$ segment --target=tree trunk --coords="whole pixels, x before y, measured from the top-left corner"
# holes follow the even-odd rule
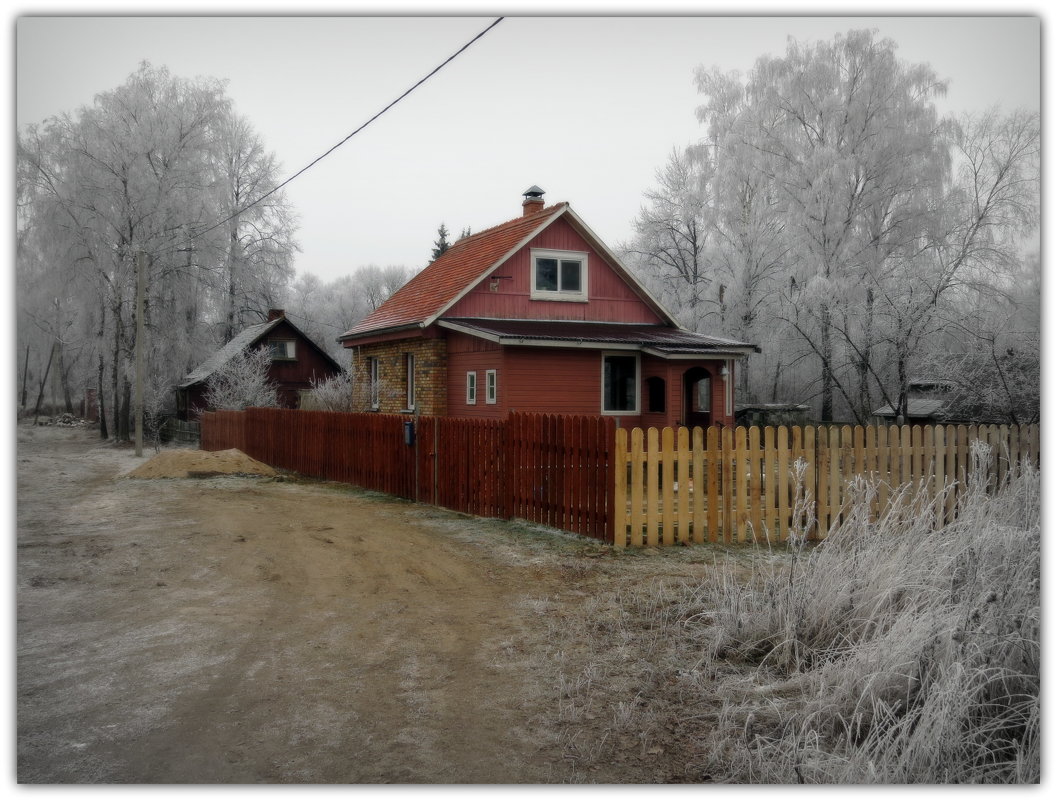
[[[98,347],[97,356],[98,360],[97,375],[97,396],[98,414],[100,425],[100,437],[104,440],[108,439],[108,430],[105,405],[105,360],[104,356],[105,322],[107,305],[104,297],[100,295],[100,320],[98,334]]]
[[[69,414],[74,414],[74,410],[69,385],[69,378],[64,360],[64,350],[61,343],[57,341],[56,346],[58,350],[58,361],[57,366],[58,380],[64,402],[65,411]]]
[[[228,295],[227,300],[227,312],[225,324],[224,339],[225,344],[235,336],[236,330],[237,271],[239,243],[238,236],[239,217],[235,216],[229,223],[229,246],[227,258]]]
[[[118,428],[118,438],[122,441],[129,441],[131,437],[130,421],[131,413],[132,388],[130,383],[127,378],[123,378],[121,382],[121,399]]]
[[[859,384],[858,390],[859,412],[858,418],[862,421],[868,418],[872,410],[869,386],[870,363],[872,355],[872,348],[874,301],[872,288],[868,288],[866,295],[866,311],[864,324],[864,332],[862,353],[858,364]]]
[[[113,358],[111,368],[112,407],[114,416],[113,427],[115,439],[121,439],[122,426],[120,414],[121,404],[119,382],[119,378],[121,358],[121,340],[122,336],[121,305],[119,300],[113,311],[115,320],[114,325]],[[127,435],[127,419],[124,428]]]
[[[100,437],[104,440],[108,439],[108,429],[106,416],[104,384],[105,380],[105,362],[101,348],[98,355],[97,392],[97,398],[98,412],[100,427]]]
[[[820,353],[822,364],[821,413],[821,420],[825,422],[832,422],[833,416],[834,377],[832,370],[832,337],[831,314],[828,304],[823,304],[821,308],[821,319],[820,324],[821,332]]]
[[[47,363],[46,368],[40,383],[38,395],[34,411],[34,424],[36,424],[42,402],[47,381],[55,351],[54,352],[54,345],[49,354],[49,358]]]
[[[30,348],[27,344],[25,354],[22,375],[22,379],[21,400],[20,407],[23,411],[26,409],[27,401],[27,394],[29,373],[28,370]]]

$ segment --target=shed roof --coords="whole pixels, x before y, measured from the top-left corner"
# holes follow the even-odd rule
[[[907,402],[907,416],[911,418],[928,418],[939,417],[944,408],[946,401],[942,399],[909,398]],[[885,417],[894,417],[898,414],[890,405],[886,404],[873,412],[874,416]]]
[[[215,352],[184,378],[178,387],[183,388],[205,381],[238,354],[245,350],[279,324],[285,318],[278,318],[267,322],[247,327],[234,336],[231,340]]]

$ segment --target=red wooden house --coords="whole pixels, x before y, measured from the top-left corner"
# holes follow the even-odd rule
[[[287,319],[282,309],[271,309],[266,322],[247,327],[188,375],[176,388],[177,418],[181,420],[197,420],[201,411],[207,411],[205,397],[209,378],[237,354],[259,346],[271,350],[272,360],[268,378],[276,385],[279,405],[285,408],[300,408],[301,395],[310,388],[312,379],[318,381],[340,373],[342,368],[335,360]]]
[[[361,408],[383,412],[472,417],[505,417],[510,411],[617,416],[624,426],[734,424],[734,373],[738,361],[756,349],[750,344],[692,333],[682,328],[565,202],[546,207],[537,186],[526,191],[522,216],[460,240],[338,340],[352,351]]]

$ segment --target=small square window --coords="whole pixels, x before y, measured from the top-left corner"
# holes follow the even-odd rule
[[[536,300],[587,301],[588,254],[584,252],[531,250],[531,285],[530,297]]]

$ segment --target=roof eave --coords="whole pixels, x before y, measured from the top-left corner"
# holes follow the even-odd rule
[[[645,345],[642,349],[644,353],[662,359],[671,361],[676,360],[704,360],[727,359],[743,359],[755,352],[761,351],[754,346],[749,346],[742,348],[724,346],[713,349],[709,348],[691,351],[671,351]]]
[[[357,339],[364,339],[387,335],[393,333],[418,329],[423,329],[427,326],[423,323],[416,322],[380,328],[376,328],[354,333],[347,332],[336,339],[345,347],[351,347],[350,343]]]

